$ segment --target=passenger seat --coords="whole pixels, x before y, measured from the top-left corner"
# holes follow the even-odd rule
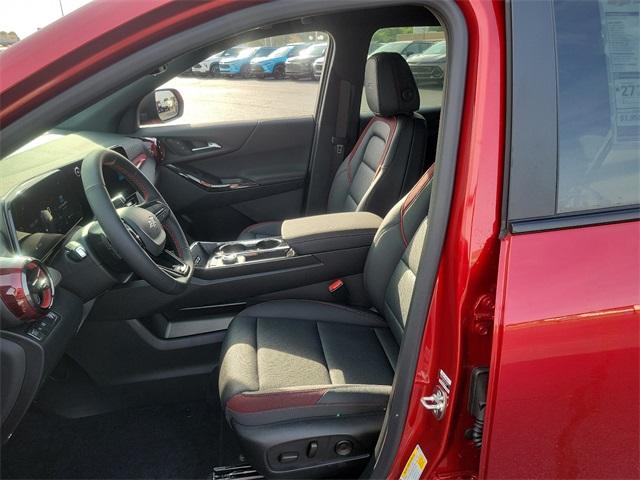
[[[419,93],[413,76],[406,61],[400,54],[385,52],[373,55],[367,60],[365,71],[365,92],[367,103],[374,116],[363,131],[353,149],[337,170],[329,194],[327,208],[328,213],[358,211],[368,211],[384,216],[404,193],[408,191],[421,176],[426,148],[426,123],[424,118],[416,113],[420,104]],[[238,239],[243,240],[281,236],[282,221],[256,223],[242,231]]]

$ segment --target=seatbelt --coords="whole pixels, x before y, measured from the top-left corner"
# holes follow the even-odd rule
[[[336,132],[332,139],[332,143],[334,147],[335,163],[333,171],[335,171],[345,158],[345,150],[348,139],[349,118],[351,111],[352,87],[351,83],[346,80],[341,80],[339,88],[337,113],[336,122]]]

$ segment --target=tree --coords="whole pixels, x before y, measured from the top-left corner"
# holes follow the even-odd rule
[[[396,41],[398,35],[403,34],[409,34],[413,32],[413,27],[395,27],[391,28],[386,28],[376,31],[372,38],[372,43],[386,43]]]

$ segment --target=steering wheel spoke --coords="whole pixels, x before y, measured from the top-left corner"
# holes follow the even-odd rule
[[[163,223],[169,218],[170,211],[169,207],[163,201],[157,200],[152,200],[139,206],[152,213]]]

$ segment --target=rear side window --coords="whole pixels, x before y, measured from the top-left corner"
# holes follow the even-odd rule
[[[554,7],[557,51],[558,137],[557,212],[562,213],[640,204],[640,3],[636,0],[555,0]]]
[[[368,52],[369,56],[381,52],[395,52],[403,56],[408,63],[418,86],[420,97],[420,108],[440,108],[442,103],[442,93],[447,64],[446,45],[443,28],[439,26],[410,26],[385,28],[376,31],[372,37]],[[371,113],[363,91],[361,106],[361,113]]]

